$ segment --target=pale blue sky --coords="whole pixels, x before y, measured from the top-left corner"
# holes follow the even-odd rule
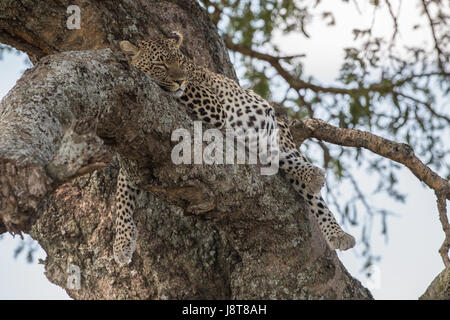
[[[372,245],[374,254],[383,256],[381,260],[376,266],[380,278],[379,287],[371,290],[376,299],[416,299],[422,294],[433,279],[444,268],[437,250],[445,238],[439,221],[434,194],[406,169],[402,169],[399,175],[399,190],[409,195],[405,204],[397,203],[383,195],[372,197],[371,201],[380,207],[389,208],[398,213],[399,217],[390,217],[389,222],[389,242],[385,244],[385,239],[380,233],[381,223],[375,223],[372,239]],[[355,10],[336,1],[327,8],[343,18],[334,29],[324,28],[316,22],[310,30],[311,40],[299,42],[292,36],[288,38],[279,35],[279,46],[288,53],[306,53],[305,66],[307,73],[312,74],[318,79],[330,83],[336,78],[343,55],[342,48],[352,43],[352,38],[349,30],[355,25],[363,23],[367,24],[367,14],[360,16]],[[64,290],[52,284],[45,278],[43,266],[37,263],[27,264],[22,254],[17,260],[13,259],[13,253],[19,242],[19,236],[14,239],[6,233],[0,241],[0,299],[63,299],[68,297]],[[13,87],[25,68],[24,57],[13,54],[6,54],[0,62],[0,99]],[[361,261],[355,254],[362,245],[358,245],[356,249],[338,253],[341,260],[352,275],[367,285],[371,285],[360,271]],[[372,191],[377,180],[361,169],[353,168],[353,173],[363,182],[361,188],[367,192]],[[406,30],[402,32],[402,41],[427,41],[428,34],[411,34]],[[406,21],[411,23],[415,19],[413,6],[408,7],[404,6]],[[389,21],[380,25],[380,32],[389,34]],[[345,230],[355,235],[358,241],[359,235],[359,228],[350,229]],[[42,249],[35,256],[44,260],[46,254]],[[367,13],[370,8],[363,5],[360,10]],[[348,186],[342,185],[343,191]]]

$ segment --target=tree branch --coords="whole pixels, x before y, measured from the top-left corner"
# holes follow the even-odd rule
[[[225,36],[225,43],[228,49],[256,59],[268,62],[289,85],[292,88],[296,90],[307,89],[317,92],[336,94],[353,95],[362,95],[368,92],[378,92],[383,94],[391,92],[396,87],[398,87],[416,78],[423,77],[429,77],[437,75],[444,76],[450,76],[450,74],[444,71],[440,72],[432,72],[420,74],[415,74],[391,83],[383,81],[378,83],[374,83],[366,87],[350,89],[345,88],[320,86],[302,80],[294,76],[286,69],[281,65],[280,61],[287,58],[292,58],[296,56],[278,57],[259,52],[243,45],[235,43],[227,36]]]
[[[450,267],[450,260],[449,256],[450,244],[450,225],[447,216],[447,212],[446,199],[448,199],[450,192],[450,188],[449,187],[439,190],[434,190],[437,198],[437,205],[439,213],[439,216],[443,230],[445,234],[445,238],[443,243],[439,250],[444,263],[446,267]]]
[[[443,228],[446,236],[440,251],[442,257],[445,265],[448,266],[448,254],[450,246],[450,228],[446,214],[446,204],[445,199],[450,200],[450,183],[441,177],[422,162],[415,155],[413,150],[409,145],[392,141],[368,132],[357,130],[338,128],[318,119],[306,119],[301,121],[295,120],[291,125],[291,129],[293,136],[298,142],[302,142],[306,139],[310,138],[314,138],[338,145],[352,147],[364,148],[385,158],[387,158],[404,165],[421,181],[425,183],[428,187],[435,191],[438,201],[438,209],[441,222]]]
[[[389,13],[392,19],[394,27],[394,31],[391,38],[391,47],[396,37],[398,33],[399,26],[398,25],[398,17],[394,12],[391,4],[389,0],[385,0],[385,2],[388,8]]]

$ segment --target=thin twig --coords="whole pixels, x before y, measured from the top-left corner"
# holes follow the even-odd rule
[[[326,87],[313,84],[302,80],[294,76],[281,65],[280,61],[287,57],[279,57],[259,52],[243,45],[232,42],[229,37],[225,36],[224,40],[225,40],[226,47],[234,52],[238,52],[249,57],[268,62],[291,87],[297,91],[303,89],[308,89],[316,92],[320,92],[336,94],[353,95],[362,95],[368,92],[378,92],[383,94],[391,92],[397,86],[401,86],[407,82],[419,77],[426,77],[442,75],[443,76],[450,76],[450,73],[444,72],[435,72],[420,74],[415,74],[391,83],[381,82],[372,84],[366,87],[360,88],[349,89],[337,87]]]
[[[450,118],[447,116],[439,113],[434,110],[430,104],[424,101],[418,99],[414,97],[395,91],[393,91],[393,94],[397,95],[410,100],[418,104],[420,104],[422,105],[432,114],[438,118],[440,118],[445,120],[450,123]]]
[[[422,1],[422,3],[424,11],[428,19],[429,24],[433,38],[434,42],[434,44],[437,54],[438,65],[440,69],[444,72],[445,70],[444,66],[444,62],[442,60],[443,52],[439,45],[439,42],[437,38],[436,31],[435,29],[433,20],[428,9],[427,1],[423,0]]]
[[[388,8],[389,13],[392,19],[394,27],[394,31],[391,38],[391,42],[389,48],[391,49],[393,45],[399,30],[398,23],[398,17],[394,12],[391,4],[389,0],[385,0],[385,2]]]

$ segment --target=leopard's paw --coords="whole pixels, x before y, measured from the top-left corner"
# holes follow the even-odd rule
[[[325,182],[325,173],[323,169],[317,167],[313,167],[309,173],[305,182],[306,186],[307,189],[310,193],[315,194],[319,193],[322,187],[324,186]]]
[[[331,235],[328,241],[329,244],[332,249],[338,249],[342,251],[347,250],[355,246],[356,240],[355,242],[355,238],[351,235],[342,231],[340,233],[333,235]]]
[[[133,223],[132,231],[128,234],[117,234],[114,242],[113,249],[114,259],[118,265],[126,265],[130,263],[132,259],[133,254],[136,248],[137,233]]]

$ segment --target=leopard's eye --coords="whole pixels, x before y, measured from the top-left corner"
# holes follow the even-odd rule
[[[154,65],[160,68],[165,68],[163,69],[168,70],[168,68],[166,64],[159,62],[155,62]]]

